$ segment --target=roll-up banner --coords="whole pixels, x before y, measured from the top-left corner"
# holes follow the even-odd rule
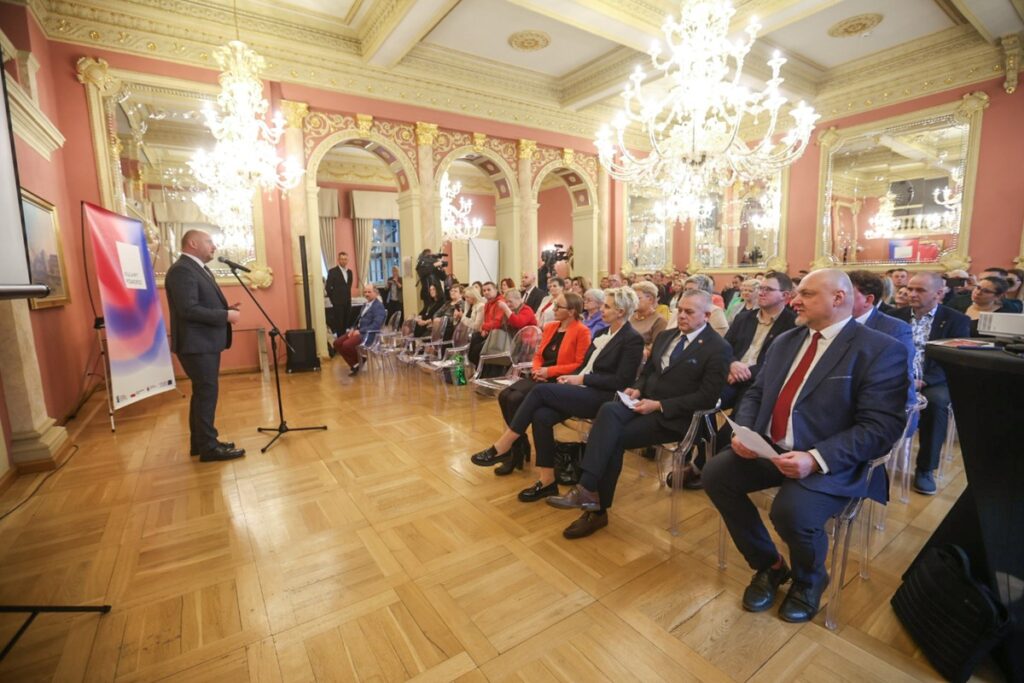
[[[91,237],[95,266],[105,323],[113,405],[117,409],[175,387],[174,373],[168,340],[154,274],[141,221],[117,214],[86,202],[83,206],[83,215]]]

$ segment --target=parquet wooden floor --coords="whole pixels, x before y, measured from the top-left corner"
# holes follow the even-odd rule
[[[740,596],[751,574],[731,544],[727,570],[716,568],[717,516],[703,492],[685,492],[680,536],[668,533],[669,500],[650,463],[628,453],[609,527],[586,539],[569,542],[560,535],[576,514],[516,501],[516,492],[534,481],[529,468],[503,479],[470,464],[468,455],[486,446],[501,432],[495,400],[473,401],[464,387],[441,392],[422,373],[351,378],[338,360],[316,373],[283,377],[287,417],[292,426],[327,424],[329,431],[287,433],[266,455],[258,452],[267,439],[254,428],[276,424],[273,387],[254,374],[222,377],[218,424],[223,434],[249,450],[244,461],[202,464],[188,456],[187,401],[172,391],[119,412],[117,433],[110,434],[101,394],[93,397],[79,422],[69,425],[79,450],[23,506],[0,523],[0,603],[112,603],[110,615],[40,616],[0,668],[2,681],[426,681],[939,680],[897,621],[888,603],[902,573],[962,490],[965,478],[955,464],[938,496],[890,504],[887,529],[873,538],[872,579],[860,581],[852,558],[838,633],[825,630],[822,615],[809,624],[790,626],[769,613],[751,614],[740,609]],[[0,499],[0,513],[23,499],[45,475],[21,477]],[[20,617],[0,618],[0,636],[5,642],[20,623]]]

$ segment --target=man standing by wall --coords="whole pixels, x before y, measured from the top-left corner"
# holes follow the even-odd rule
[[[337,265],[329,270],[325,287],[326,295],[331,301],[333,314],[330,322],[335,335],[340,337],[348,328],[348,320],[351,313],[351,291],[353,276],[351,269],[347,268],[348,256],[346,252],[338,252],[337,257]]]
[[[220,353],[231,345],[233,325],[239,321],[238,304],[229,305],[206,264],[214,258],[216,248],[210,235],[200,230],[188,230],[181,239],[182,256],[167,270],[165,285],[170,315],[171,347],[192,384],[189,418],[191,455],[199,455],[201,462],[235,459],[244,456],[245,450],[235,448],[233,443],[219,441],[214,422],[218,393]]]

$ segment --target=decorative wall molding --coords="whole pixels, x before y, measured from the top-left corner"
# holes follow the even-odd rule
[[[1011,34],[1000,38],[1000,46],[1003,52],[1005,77],[1004,84],[1004,89],[1007,94],[1013,94],[1017,88],[1022,52],[1020,34]]]
[[[40,108],[36,101],[16,82],[5,73],[7,82],[12,124],[15,135],[19,137],[46,159],[50,160],[53,153],[64,145],[65,137]]]

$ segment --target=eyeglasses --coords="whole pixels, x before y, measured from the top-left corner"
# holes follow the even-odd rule
[[[556,303],[552,306],[553,310],[564,309],[568,309],[568,305],[561,305]]]
[[[986,289],[979,285],[976,285],[974,288],[975,290],[986,294],[992,295],[994,296],[999,294],[995,290]]]
[[[775,288],[762,285],[762,286],[759,287],[759,291],[764,292],[776,292],[783,291],[779,288]]]

